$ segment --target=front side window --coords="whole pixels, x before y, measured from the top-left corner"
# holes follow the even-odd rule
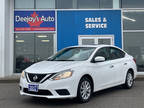
[[[100,56],[104,57],[106,61],[108,60],[112,60],[120,58],[123,58],[125,55],[126,54],[122,51],[116,48],[112,47],[104,47],[106,48],[102,48],[97,51],[94,57],[94,58],[98,56]]]
[[[89,47],[74,47],[72,48],[67,48],[63,50],[62,50],[52,57],[47,60],[50,61],[82,61],[87,60],[95,49],[94,47],[90,48],[91,47],[87,48]]]
[[[108,48],[102,48],[98,50],[95,55],[94,58],[100,56],[104,57],[106,59],[104,60],[109,60],[109,55]]]

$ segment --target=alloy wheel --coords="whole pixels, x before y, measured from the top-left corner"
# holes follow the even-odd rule
[[[80,88],[81,97],[85,100],[86,100],[90,97],[91,93],[91,86],[89,82],[87,81],[83,81]]]
[[[91,80],[90,80],[86,77],[84,77],[80,80],[77,93],[77,98],[80,102],[84,103],[89,101],[93,90],[92,88],[92,84]]]
[[[133,77],[132,73],[129,72],[127,75],[127,83],[130,88],[133,84]]]

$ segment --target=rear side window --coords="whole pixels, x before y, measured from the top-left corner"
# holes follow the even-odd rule
[[[122,58],[125,56],[125,53],[122,51],[116,48],[112,47],[110,47],[109,50],[110,56],[110,60],[112,60]]]

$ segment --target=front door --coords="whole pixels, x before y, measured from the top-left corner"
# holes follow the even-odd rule
[[[116,77],[115,69],[114,64],[110,59],[109,56],[110,56],[109,53],[109,48],[107,47],[102,48],[98,49],[98,50],[94,56],[94,58],[98,56],[101,56],[105,58],[105,60],[106,61],[102,62],[91,63],[91,68],[94,73],[95,80],[94,80],[96,85],[97,85],[95,89],[98,89],[96,90],[108,87],[115,83]]]
[[[114,45],[114,36],[112,35],[79,35],[79,45],[94,45],[103,44],[110,45]]]

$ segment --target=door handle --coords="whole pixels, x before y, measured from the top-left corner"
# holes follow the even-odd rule
[[[111,65],[110,68],[114,68],[114,65]]]
[[[127,63],[124,63],[124,65],[127,65]]]

